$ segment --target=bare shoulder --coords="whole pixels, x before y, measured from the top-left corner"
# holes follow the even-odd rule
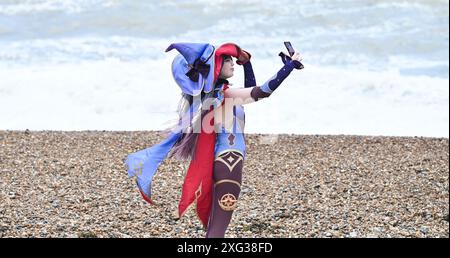
[[[225,97],[236,98],[234,97],[239,97],[250,96],[250,93],[252,88],[248,88],[241,87],[237,88],[229,88],[224,91],[225,95]]]
[[[224,94],[225,98],[231,98],[236,101],[240,102],[241,104],[245,104],[249,103],[254,102],[253,98],[251,98],[251,92],[253,87],[243,88],[245,87],[242,87],[238,88],[229,88],[224,91]]]

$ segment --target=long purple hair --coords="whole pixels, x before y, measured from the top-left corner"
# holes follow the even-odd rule
[[[202,125],[202,121],[204,117],[210,110],[203,110],[200,105],[199,109],[193,111],[192,119],[190,121],[189,125],[183,128],[183,133],[179,140],[173,146],[168,155],[168,157],[173,157],[180,160],[184,160],[195,159],[195,150],[199,133],[195,132],[200,132],[200,128],[197,127]],[[183,115],[186,114],[193,104],[194,100],[193,96],[183,93],[178,105],[177,111],[179,118],[176,125],[174,125],[164,131],[167,135],[178,127],[179,122],[183,119]],[[201,103],[210,98],[214,98],[214,90],[209,91],[211,92],[206,93],[202,91],[201,96]],[[232,57],[228,55],[223,55],[222,64],[222,68],[226,59],[232,59]]]
[[[195,159],[195,149],[199,133],[202,120],[209,110],[202,110],[201,105],[199,109],[192,111],[192,115],[190,121],[188,125],[183,127],[183,131],[182,135],[178,141],[174,145],[170,151],[167,157],[173,157],[180,160],[186,160]],[[179,128],[179,122],[183,119],[183,115],[187,113],[193,104],[194,100],[193,96],[183,93],[178,105],[177,111],[179,118],[176,125],[174,125],[164,131],[167,134]],[[214,90],[210,91],[212,92],[206,93],[202,92],[201,96],[201,100],[202,104],[206,99],[213,97]]]

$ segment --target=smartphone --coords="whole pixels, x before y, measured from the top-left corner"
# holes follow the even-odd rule
[[[292,46],[292,44],[288,41],[286,42],[284,42],[284,44],[286,47],[288,51],[290,56],[294,56],[292,55],[296,52],[295,51]]]
[[[284,44],[286,47],[289,53],[290,57],[292,57],[294,55],[295,51],[292,46],[292,45],[289,41],[285,41],[287,42],[284,42]],[[290,59],[289,57],[285,57],[287,56],[282,52],[280,52],[279,56],[282,57],[282,60],[286,59],[284,58],[288,58]],[[304,68],[303,64],[299,62],[300,64],[299,68],[296,69],[302,69]]]

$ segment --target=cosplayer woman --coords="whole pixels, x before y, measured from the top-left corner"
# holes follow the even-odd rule
[[[182,91],[182,97],[178,107],[179,123],[170,130],[167,138],[158,144],[143,150],[130,154],[125,162],[129,176],[135,177],[141,196],[152,205],[151,192],[152,179],[161,162],[168,156],[191,161],[185,177],[178,211],[180,217],[184,214],[188,207],[195,202],[197,215],[207,231],[206,237],[224,237],[234,211],[237,207],[241,186],[243,162],[246,158],[246,149],[244,132],[245,118],[244,110],[242,105],[254,102],[270,96],[293,70],[303,68],[300,55],[296,53],[290,57],[286,55],[280,55],[284,64],[281,69],[261,86],[257,86],[250,59],[251,54],[232,43],[227,43],[216,49],[211,44],[187,43],[176,43],[169,46],[166,51],[174,49],[181,53],[172,62],[172,72],[175,80]],[[234,70],[233,57],[237,59],[237,64],[243,66],[245,79],[244,88],[230,88],[227,80],[233,76]]]

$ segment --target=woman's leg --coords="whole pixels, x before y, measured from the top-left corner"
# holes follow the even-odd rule
[[[226,230],[231,220],[232,215],[237,206],[237,201],[240,193],[242,177],[243,159],[242,155],[238,152],[230,151],[231,152],[226,152],[217,157],[214,163],[214,179],[213,200],[211,214],[209,220],[206,238],[224,238]]]

